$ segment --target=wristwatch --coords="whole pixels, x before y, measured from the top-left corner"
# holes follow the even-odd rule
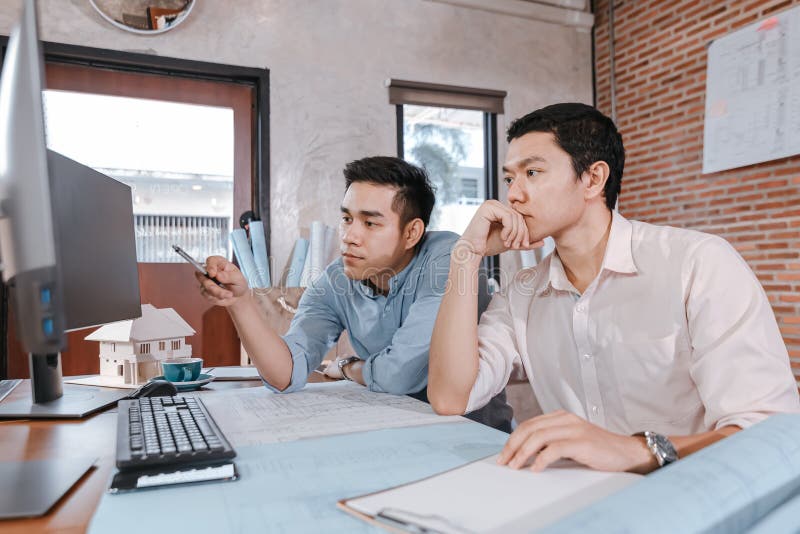
[[[350,356],[340,360],[338,360],[338,367],[343,377],[347,380],[353,381],[345,372],[343,368],[347,365],[360,360],[357,356]]]
[[[666,436],[650,431],[645,431],[633,435],[638,436],[644,436],[648,447],[656,459],[660,468],[679,459],[678,453],[670,440]]]

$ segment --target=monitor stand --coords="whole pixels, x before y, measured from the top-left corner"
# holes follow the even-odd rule
[[[131,391],[117,389],[67,384],[63,383],[60,354],[29,354],[32,394],[30,399],[13,400],[7,399],[0,403],[0,419],[61,418],[69,419],[80,418],[114,405],[119,400],[127,397]]]

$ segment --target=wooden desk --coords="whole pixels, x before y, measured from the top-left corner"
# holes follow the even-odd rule
[[[53,458],[79,458],[94,457],[98,459],[94,466],[53,508],[46,516],[32,519],[0,520],[0,529],[4,534],[11,533],[53,532],[76,533],[85,532],[107,485],[115,463],[117,412],[113,409],[83,419],[75,420],[30,420],[0,421],[0,461],[35,460]],[[229,381],[213,382],[200,391],[201,395],[210,395],[215,390],[249,387],[261,387],[261,381],[252,380],[239,382]],[[15,400],[30,397],[30,380],[24,380],[5,400]],[[309,382],[332,381],[319,373],[311,372]]]

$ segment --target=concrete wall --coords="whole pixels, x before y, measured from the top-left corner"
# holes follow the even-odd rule
[[[499,119],[499,129],[504,130],[512,119],[535,108],[558,101],[592,102],[591,33],[572,28],[422,0],[274,0],[198,1],[191,17],[173,31],[157,36],[140,36],[119,30],[102,19],[86,0],[40,0],[42,39],[55,42],[271,69],[271,138],[272,250],[277,265],[283,266],[300,231],[314,218],[336,225],[338,218],[338,201],[343,189],[341,170],[345,162],[368,155],[395,154],[395,111],[389,104],[384,79],[391,78],[507,90],[506,114]],[[0,0],[0,34],[7,35],[19,10],[19,0]],[[501,139],[501,162],[506,143]]]

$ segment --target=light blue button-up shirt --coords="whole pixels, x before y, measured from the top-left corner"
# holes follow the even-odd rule
[[[305,291],[298,305],[298,310],[284,339],[292,354],[293,368],[291,383],[284,392],[296,391],[306,385],[308,374],[319,366],[324,356],[346,329],[357,356],[364,361],[362,372],[367,388],[373,391],[397,394],[417,393],[427,386],[429,346],[435,320],[448,278],[451,249],[459,236],[450,232],[427,232],[411,262],[389,282],[389,292],[385,295],[376,293],[362,281],[349,279],[344,272],[341,257],[330,264],[319,278]],[[278,390],[265,383],[269,389]]]

